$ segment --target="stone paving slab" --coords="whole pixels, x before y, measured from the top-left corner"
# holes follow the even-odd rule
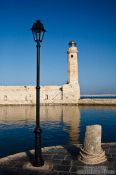
[[[45,161],[45,165],[42,167],[37,167],[37,168],[33,166],[34,156],[34,151],[32,150],[20,153],[19,153],[9,156],[0,159],[0,175],[63,175],[92,174],[101,174],[99,175],[106,174],[116,174],[116,143],[110,143],[106,144],[102,144],[102,148],[106,151],[106,156],[107,154],[108,161],[105,162],[98,165],[87,165],[82,163],[78,161],[78,157],[81,145],[73,145],[59,146],[47,147],[42,149],[44,161]]]

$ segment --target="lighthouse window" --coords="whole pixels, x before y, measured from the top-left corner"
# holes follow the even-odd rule
[[[73,55],[71,55],[71,58],[73,58]]]

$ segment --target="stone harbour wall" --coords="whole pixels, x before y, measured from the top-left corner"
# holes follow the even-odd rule
[[[35,87],[31,86],[33,87],[29,86],[0,86],[0,104],[34,104],[35,102]]]
[[[50,105],[57,104],[78,104],[78,100],[80,97],[80,89],[78,84],[65,84],[67,85],[59,86],[41,86],[40,92],[40,96],[41,100],[40,99],[41,104],[45,105],[46,104],[52,104]],[[0,86],[0,105],[17,105],[19,104],[24,105],[22,104],[29,105],[34,105],[36,102],[36,90],[35,86]]]
[[[116,99],[111,99],[113,98],[109,99],[111,98],[107,99],[104,99],[103,98],[99,99],[79,99],[78,104],[81,105],[103,105],[108,106],[106,105],[110,106],[108,105],[112,106],[116,106]]]

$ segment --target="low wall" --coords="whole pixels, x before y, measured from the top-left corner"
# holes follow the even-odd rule
[[[78,104],[78,100],[80,97],[80,88],[78,84],[65,84],[67,85],[59,86],[41,86],[40,91],[40,96],[41,98],[40,103],[44,105],[49,104],[53,105],[54,104]],[[24,105],[22,104],[29,105],[34,105],[36,102],[36,90],[35,86],[0,86],[0,105],[17,105],[19,104]]]
[[[31,86],[1,86],[0,89],[0,104],[35,104],[35,87]]]
[[[78,103],[80,105],[112,105],[110,106],[116,105],[116,99],[80,99]]]
[[[80,88],[78,84],[66,84],[62,86],[41,86],[40,92],[41,100],[41,104],[44,105],[51,105],[62,104],[87,105],[116,105],[116,99],[80,99]],[[0,86],[0,105],[35,105],[36,101],[36,90],[35,86]]]

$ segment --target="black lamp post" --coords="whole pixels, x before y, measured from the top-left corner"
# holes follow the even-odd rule
[[[41,144],[41,136],[40,119],[40,46],[41,48],[40,43],[42,42],[45,30],[43,25],[38,19],[33,25],[31,29],[33,34],[34,41],[36,42],[37,52],[37,65],[36,82],[36,126],[34,131],[35,135],[35,160],[34,165],[38,167],[44,165],[44,161],[42,157]]]

